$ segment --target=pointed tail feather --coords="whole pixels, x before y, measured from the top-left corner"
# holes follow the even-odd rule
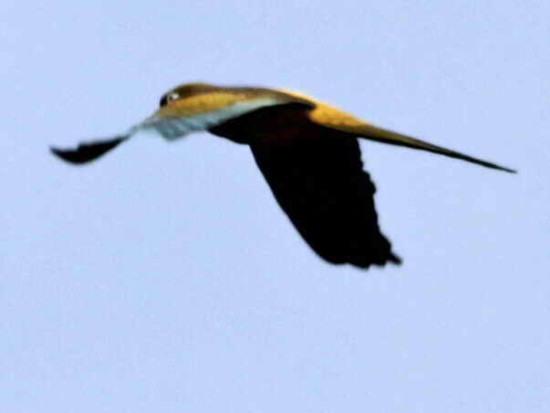
[[[61,149],[50,147],[50,151],[57,156],[67,162],[74,164],[82,164],[90,162],[102,156],[116,147],[121,143],[128,139],[128,136],[119,136],[112,139],[100,141],[86,142],[80,143],[76,149]]]
[[[477,158],[420,140],[385,129],[370,125],[364,125],[361,129],[360,133],[362,137],[372,140],[388,144],[407,147],[439,154],[449,157],[459,159],[494,169],[516,174],[517,171],[494,163]]]

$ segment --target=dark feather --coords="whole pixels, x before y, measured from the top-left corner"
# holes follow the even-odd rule
[[[263,109],[229,122],[226,129],[222,126],[215,129],[214,133],[234,139],[238,138],[250,144],[254,156],[276,199],[301,235],[316,253],[328,261],[337,264],[347,263],[364,268],[374,265],[384,265],[390,262],[400,265],[401,259],[391,251],[391,244],[379,230],[373,197],[375,188],[367,173],[363,171],[359,144],[354,137],[313,124],[304,116],[304,112],[291,108],[278,107]]]
[[[52,153],[69,163],[76,164],[83,164],[95,160],[114,148],[127,139],[127,137],[117,137],[112,139],[100,141],[82,143],[75,149],[60,149],[52,147],[50,149]]]

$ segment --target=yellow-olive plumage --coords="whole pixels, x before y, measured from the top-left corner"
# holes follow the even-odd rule
[[[352,115],[303,94],[289,90],[252,87],[225,87],[202,83],[192,83],[177,87],[162,96],[159,109],[152,115],[123,134],[107,140],[83,143],[74,150],[51,149],[55,154],[68,162],[80,164],[92,161],[141,131],[155,131],[167,140],[174,140],[193,132],[206,130],[212,133],[249,146],[276,199],[307,243],[323,258],[333,263],[347,263],[364,268],[374,265],[384,265],[389,262],[399,264],[402,260],[391,250],[391,244],[379,230],[373,198],[375,188],[368,175],[363,169],[357,137],[432,152],[478,164],[490,168],[510,172],[514,170],[375,126]]]

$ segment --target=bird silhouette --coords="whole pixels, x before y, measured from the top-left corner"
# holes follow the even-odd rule
[[[167,140],[175,140],[193,132],[207,131],[240,144],[248,145],[274,196],[302,237],[319,256],[334,264],[349,264],[365,269],[372,265],[401,264],[401,258],[393,252],[389,241],[380,230],[374,203],[375,186],[363,168],[358,138],[421,150],[459,159],[494,169],[514,173],[514,170],[477,158],[373,125],[341,110],[305,95],[291,90],[256,87],[227,87],[204,83],[191,83],[176,87],[162,96],[159,110],[124,133],[110,139],[83,142],[75,149],[50,148],[53,153],[69,163],[82,164],[95,160],[140,132],[153,130]]]

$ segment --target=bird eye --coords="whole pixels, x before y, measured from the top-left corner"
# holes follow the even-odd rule
[[[160,106],[162,107],[171,102],[175,100],[179,99],[180,96],[179,93],[175,92],[171,92],[166,94],[161,98],[160,102]]]

